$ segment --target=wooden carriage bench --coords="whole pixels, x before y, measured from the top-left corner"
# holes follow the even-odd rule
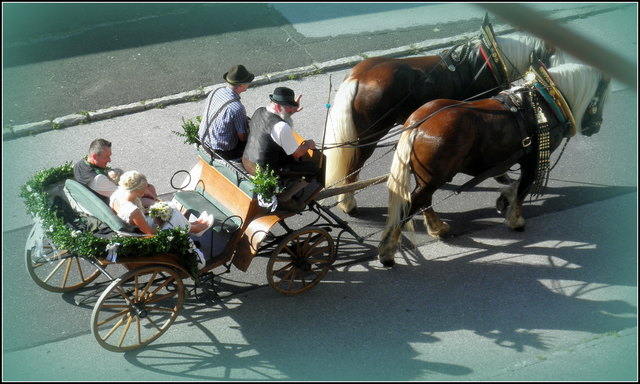
[[[217,255],[232,256],[232,262],[239,270],[246,271],[253,258],[258,252],[262,243],[274,225],[298,213],[279,211],[271,212],[259,204],[253,183],[241,164],[214,159],[199,146],[198,151],[198,163],[189,171],[177,171],[170,184],[177,190],[173,200],[176,206],[181,206],[184,213],[188,212],[198,216],[203,210],[217,217],[213,229],[214,243],[225,244],[223,250],[213,250],[212,257]],[[188,173],[187,177],[178,187],[173,181],[181,172]],[[297,136],[296,139],[300,142],[301,138]],[[314,153],[310,151],[310,156]]]
[[[174,195],[174,201],[182,207],[184,212],[198,216],[204,211],[215,216],[215,222],[211,230],[215,232],[234,233],[242,227],[246,213],[245,209],[231,210],[235,205],[242,207],[249,204],[255,196],[253,190],[254,186],[250,179],[222,161],[214,160],[207,154],[201,150],[198,151],[200,162],[190,172],[185,184],[180,187],[173,187],[179,190]],[[231,196],[231,200],[224,198]],[[177,172],[174,177],[180,173]]]

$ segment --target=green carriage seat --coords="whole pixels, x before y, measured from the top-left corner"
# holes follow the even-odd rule
[[[73,208],[92,216],[103,222],[112,230],[116,232],[134,232],[134,227],[126,223],[113,212],[110,207],[93,192],[85,186],[72,179],[66,179],[64,189]]]

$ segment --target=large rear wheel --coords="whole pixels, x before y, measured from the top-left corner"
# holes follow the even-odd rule
[[[25,251],[25,260],[27,271],[35,283],[46,290],[54,292],[70,292],[81,288],[95,280],[102,272],[84,258],[68,254],[66,250],[58,249],[46,235],[39,221],[33,227],[26,242]]]
[[[185,295],[183,283],[177,271],[168,267],[160,265],[149,265],[127,272],[121,277],[113,281],[100,297],[95,305],[92,315],[92,333],[101,346],[110,351],[121,352],[132,350],[148,344],[160,337],[173,323],[182,307]]]
[[[295,294],[303,292],[315,286],[328,272],[336,257],[334,243],[328,232],[318,227],[309,227],[292,232],[283,239],[272,253],[267,266],[267,277],[270,284],[276,291],[285,294]]]

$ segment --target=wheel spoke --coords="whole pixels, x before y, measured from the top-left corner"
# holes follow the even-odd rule
[[[42,281],[47,282],[58,272],[65,262],[64,258],[63,260],[60,260],[49,275]]]
[[[154,326],[153,327],[159,331],[160,331],[163,329],[157,325],[150,317],[146,317],[145,319],[150,323]]]
[[[64,287],[68,284],[67,283],[69,277],[69,273],[71,269],[73,260],[71,259],[67,259],[65,270],[63,276],[62,287]]]
[[[118,343],[118,346],[122,346],[123,343],[125,339],[126,334],[127,334],[131,324],[132,320],[133,320],[131,316],[128,316],[126,324],[121,335],[120,339]]]
[[[275,271],[274,272],[275,274],[279,276],[282,272],[286,270],[290,270],[293,266],[293,264],[289,262],[290,263],[288,263],[282,267]]]
[[[104,325],[119,317],[123,317],[127,315],[129,311],[129,308],[127,308],[109,317],[98,323],[98,325]]]
[[[104,340],[106,340],[111,337],[120,326],[122,326],[122,325],[125,318],[124,316],[117,322],[116,322],[104,338]],[[106,322],[105,323],[106,325]]]
[[[143,301],[146,296],[148,293],[151,287],[155,281],[156,275],[157,277],[157,272],[154,272],[152,277],[150,278],[149,279],[144,289],[136,299],[136,301]]]
[[[179,293],[175,292],[170,292],[159,296],[157,296],[151,297],[143,302],[145,302],[145,304],[153,303],[176,296]]]
[[[75,257],[74,259],[76,267],[77,267],[77,271],[80,277],[81,282],[82,281],[85,281],[84,274],[81,267],[80,263],[79,258]]]

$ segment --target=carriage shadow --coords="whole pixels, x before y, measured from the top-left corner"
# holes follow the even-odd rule
[[[369,253],[372,247],[361,253],[359,261],[340,265],[330,272],[316,288],[302,294],[289,297],[276,294],[268,287],[256,289],[250,295],[235,295],[212,305],[192,305],[183,311],[184,322],[197,329],[201,338],[193,342],[168,337],[141,350],[126,353],[125,358],[134,365],[188,379],[233,379],[239,377],[260,380],[270,379],[329,380],[413,380],[426,377],[461,380],[474,372],[474,368],[455,359],[462,350],[479,348],[489,353],[519,353],[534,350],[541,354],[550,353],[563,344],[562,332],[584,332],[590,334],[612,334],[637,325],[637,309],[622,295],[611,296],[611,290],[631,291],[637,288],[635,241],[629,234],[594,218],[571,224],[583,226],[585,230],[562,231],[533,221],[529,229],[534,236],[500,227],[483,230],[418,249],[403,247],[396,253],[396,267],[384,268]],[[628,188],[578,188],[592,200],[628,192]],[[577,192],[574,187],[553,188],[560,196],[541,203],[543,214],[566,195]],[[428,348],[440,348],[441,356],[425,360],[418,352]],[[620,207],[620,220],[632,219],[633,212]],[[350,253],[358,244],[346,244],[340,253]],[[472,333],[461,338],[456,333]],[[441,253],[442,247],[453,248]]]

